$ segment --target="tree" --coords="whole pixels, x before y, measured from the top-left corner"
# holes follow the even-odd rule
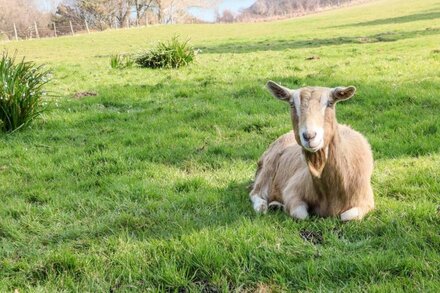
[[[147,11],[151,9],[155,3],[155,0],[132,0],[132,5],[134,5],[136,12],[136,18],[138,22],[139,23],[140,23],[142,18],[145,16]]]
[[[350,2],[353,0],[281,0],[277,1],[269,0],[257,0],[253,5],[248,8],[243,10],[238,18],[242,20],[244,19],[248,19],[266,17],[270,17],[289,14],[299,14],[310,11],[314,11],[318,10],[323,7],[339,6],[344,3]]]
[[[78,8],[73,6],[69,6],[65,4],[60,4],[57,8],[55,13],[52,17],[52,22],[56,24],[58,34],[61,35],[70,33],[70,23],[76,27],[83,22],[84,18],[81,12]]]
[[[129,0],[114,0],[113,5],[112,14],[113,12],[114,17],[118,22],[119,27],[124,27],[127,23],[129,20],[131,4]]]
[[[41,27],[45,28],[49,25],[50,15],[39,10],[37,8],[33,0],[0,0],[0,33],[7,35],[9,39],[14,37],[14,22],[16,26],[18,35],[21,38],[27,38],[36,36],[35,35],[34,21]],[[42,35],[46,32],[41,31]]]
[[[129,17],[131,6],[131,0],[69,0],[59,5],[54,18],[59,22],[63,22],[70,21],[83,24],[85,19],[89,25],[98,29],[103,30],[114,25],[121,27],[125,26]]]
[[[192,7],[203,8],[211,8],[217,5],[221,1],[217,0],[155,0],[158,22],[161,23],[178,23],[187,18],[188,18],[188,9]]]
[[[222,13],[217,15],[216,22],[229,23],[231,23],[235,21],[236,17],[232,11],[228,10],[224,10]]]
[[[91,25],[101,30],[105,29],[111,26],[116,17],[115,12],[117,3],[115,1],[103,0],[78,0],[76,4],[83,18],[88,20]]]

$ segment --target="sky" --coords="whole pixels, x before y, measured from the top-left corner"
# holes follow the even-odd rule
[[[215,15],[216,9],[220,12],[224,11],[225,10],[230,10],[237,13],[237,11],[238,13],[241,9],[250,7],[252,4],[256,2],[256,0],[223,0],[221,4],[216,8],[212,9],[200,9],[194,8],[189,11],[190,13],[199,18],[206,21],[214,21],[215,19]]]
[[[57,4],[62,1],[60,0],[53,1],[54,3],[48,0],[35,0],[34,3],[37,3],[39,8],[41,8],[43,10],[49,11],[53,9],[54,4],[57,5]]]
[[[195,16],[203,20],[208,21],[215,21],[215,13],[216,9],[221,12],[227,9],[237,13],[240,9],[247,8],[257,1],[255,0],[222,0],[218,7],[213,9],[204,9],[192,8],[189,12]],[[62,1],[60,0],[53,1],[47,0],[36,0],[41,8],[45,10],[50,10],[54,8],[52,6],[55,1],[55,5]]]

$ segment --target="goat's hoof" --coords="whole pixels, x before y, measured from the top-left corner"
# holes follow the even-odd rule
[[[342,213],[341,213],[340,217],[342,221],[347,222],[345,221],[355,220],[359,218],[360,212],[359,214],[359,209],[356,207],[354,207]]]
[[[307,206],[303,204],[304,205],[300,205],[292,209],[290,213],[291,217],[295,218],[293,219],[304,220],[308,218],[309,214],[307,210]]]
[[[251,199],[252,201],[254,210],[258,213],[266,213],[268,209],[268,206],[267,201],[257,196],[253,196]]]
[[[285,206],[281,203],[277,201],[273,201],[269,203],[268,208],[270,210],[282,210],[284,207]]]

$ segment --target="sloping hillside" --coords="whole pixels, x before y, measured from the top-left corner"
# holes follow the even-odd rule
[[[440,175],[440,0],[379,0],[364,4],[279,22],[223,25],[177,25],[136,28],[69,37],[5,43],[1,47],[53,68],[53,80],[50,85],[49,110],[29,128],[0,138],[0,292],[40,292],[128,292],[162,291],[191,292],[245,291],[276,292],[310,291],[435,292],[440,286],[438,276],[440,257],[439,213]],[[254,175],[257,159],[274,139],[291,129],[287,106],[270,97],[263,86],[269,78],[290,87],[355,85],[358,90],[354,98],[337,106],[338,120],[363,133],[371,143],[375,159],[373,183],[377,207],[364,221],[344,224],[336,219],[313,218],[303,222],[294,221],[283,213],[272,212],[262,216],[255,215],[248,200],[247,188]],[[180,70],[110,69],[110,54],[122,52],[135,53],[175,34],[190,38],[194,45],[202,50],[195,63]],[[73,98],[79,92],[96,92],[96,96]]]
[[[303,0],[283,0],[279,1],[265,0],[258,0],[248,8],[244,9],[241,13],[241,17],[256,18],[264,18],[276,16],[290,15],[295,14],[299,14],[309,12],[316,11],[323,8],[332,7],[336,7],[352,2],[352,0],[319,0],[315,1]]]

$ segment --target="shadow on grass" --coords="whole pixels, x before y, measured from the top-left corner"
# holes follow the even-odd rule
[[[427,29],[402,32],[395,31],[393,32],[387,32],[366,36],[355,36],[339,37],[323,39],[297,40],[290,40],[286,39],[282,40],[265,40],[254,43],[244,42],[227,43],[215,46],[200,47],[206,53],[245,53],[263,51],[280,51],[288,49],[292,49],[313,48],[336,45],[353,44],[365,44],[385,42],[391,42],[423,36],[427,36],[440,34],[440,28],[425,28]]]
[[[107,149],[118,148],[121,156],[126,160],[133,159],[173,166],[183,170],[191,169],[191,165],[196,165],[209,170],[216,170],[236,160],[252,162],[257,160],[268,144],[290,127],[288,109],[270,96],[263,87],[264,81],[256,81],[240,83],[238,88],[213,83],[204,88],[199,85],[204,82],[191,81],[179,84],[174,82],[158,85],[134,85],[117,87],[113,86],[96,89],[100,96],[91,98],[87,102],[73,101],[69,107],[70,111],[82,113],[85,117],[60,126],[66,134],[63,138],[56,132],[48,133],[49,137],[41,136],[41,144],[53,143],[60,144],[67,140],[69,144],[77,144],[80,148],[86,143],[87,137],[97,137],[96,141],[85,148],[93,156],[94,145],[102,145]],[[398,91],[384,97],[384,93],[389,93],[389,87],[379,84],[355,84],[359,91],[354,98],[338,105],[338,122],[350,125],[362,133],[369,139],[377,159],[405,156],[415,157],[439,152],[440,148],[439,126],[440,121],[435,111],[440,105],[440,101],[431,95],[425,95],[437,90],[438,84],[424,83],[422,91]],[[294,88],[302,84],[330,86],[347,85],[353,81],[338,81],[333,78],[331,72],[338,69],[329,64],[329,68],[306,79],[269,77],[287,86]],[[123,100],[114,97],[119,92],[133,94]],[[155,97],[159,91],[167,95],[159,99]],[[100,161],[90,166],[90,170],[101,165]],[[413,113],[424,113],[422,117]],[[76,136],[71,133],[83,133]],[[279,121],[286,121],[283,126]]]
[[[440,19],[440,11],[437,11],[433,12],[426,12],[409,15],[398,17],[374,20],[339,26],[336,27],[364,26],[384,25],[391,24],[398,24],[411,22],[427,20]]]

